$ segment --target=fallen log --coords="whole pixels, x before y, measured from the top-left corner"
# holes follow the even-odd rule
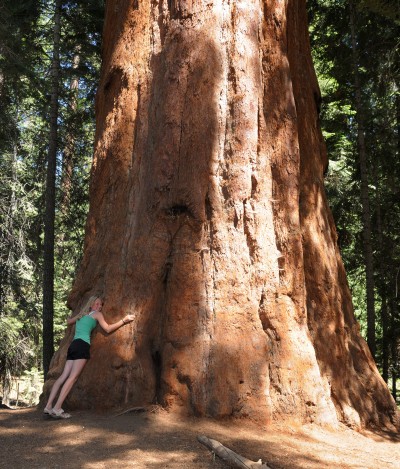
[[[248,459],[238,454],[226,447],[216,440],[211,439],[205,436],[198,436],[197,438],[200,443],[204,445],[208,448],[219,457],[223,460],[227,462],[232,466],[241,469],[273,469],[265,463],[263,464],[261,460],[255,462]]]

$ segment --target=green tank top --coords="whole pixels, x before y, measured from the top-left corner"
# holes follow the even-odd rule
[[[80,339],[90,344],[90,338],[92,330],[97,326],[97,320],[90,316],[93,312],[88,315],[84,316],[76,322],[76,326],[74,339]]]

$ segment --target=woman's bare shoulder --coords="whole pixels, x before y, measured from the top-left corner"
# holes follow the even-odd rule
[[[96,320],[103,319],[104,319],[104,317],[102,313],[103,312],[96,311],[91,314],[91,317],[95,318]]]

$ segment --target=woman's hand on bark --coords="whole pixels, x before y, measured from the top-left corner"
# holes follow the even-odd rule
[[[132,322],[134,320],[135,316],[133,314],[129,314],[127,315],[123,318],[123,322],[126,323]]]

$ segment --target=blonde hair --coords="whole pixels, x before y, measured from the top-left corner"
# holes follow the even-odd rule
[[[84,306],[80,311],[78,314],[79,319],[80,318],[84,316],[90,312],[91,308],[96,300],[100,298],[101,300],[101,296],[97,295],[92,295],[87,301]]]

